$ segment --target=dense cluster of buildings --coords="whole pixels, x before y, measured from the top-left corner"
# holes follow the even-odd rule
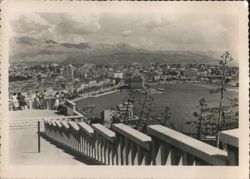
[[[29,91],[33,92],[37,90],[49,89],[49,91],[63,91],[71,93],[84,93],[99,90],[107,87],[111,87],[122,81],[130,88],[145,88],[146,85],[153,83],[164,83],[187,82],[215,83],[219,83],[222,72],[221,66],[217,65],[195,64],[184,64],[186,65],[178,64],[140,64],[136,63],[132,64],[61,64],[54,63],[50,64],[32,64],[21,63],[17,64],[10,64],[9,71],[10,93],[17,92],[25,92]],[[239,71],[238,67],[228,66],[226,70],[226,75],[228,82],[228,84],[236,86],[238,85],[238,81]]]

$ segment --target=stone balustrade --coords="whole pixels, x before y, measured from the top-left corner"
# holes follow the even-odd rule
[[[195,139],[187,136],[181,133],[161,125],[152,125],[154,126],[149,126],[147,131],[150,136],[152,136],[153,141],[152,158],[153,164],[170,165],[227,165],[227,157],[226,152],[217,148]]]
[[[115,124],[111,127],[116,133],[116,138],[117,142],[116,143],[118,151],[119,165],[149,165],[151,160],[150,161],[151,149],[151,137],[148,136],[126,125],[122,123],[118,123],[120,124]]]
[[[109,129],[100,124],[95,124],[89,125],[83,121],[63,120],[50,119],[46,118],[44,121],[44,132],[48,138],[56,142],[62,146],[69,149],[74,153],[92,160],[96,163],[106,165],[231,165],[226,151],[209,145],[161,125],[152,125],[147,128],[147,133],[145,134],[138,131],[122,123],[115,124]]]

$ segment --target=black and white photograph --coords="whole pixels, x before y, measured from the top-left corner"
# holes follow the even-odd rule
[[[13,176],[26,170],[32,172],[32,167],[70,167],[65,170],[72,176],[69,169],[92,166],[93,173],[98,172],[99,167],[109,167],[106,171],[113,171],[117,177],[126,177],[126,172],[116,173],[114,167],[118,167],[117,172],[128,166],[134,172],[138,169],[140,173],[137,178],[151,170],[161,169],[161,177],[175,176],[172,170],[168,175],[167,171],[174,167],[175,174],[189,166],[195,172],[202,167],[209,168],[200,175],[207,175],[208,171],[216,169],[215,173],[211,171],[211,177],[216,175],[230,177],[226,173],[234,178],[243,178],[248,176],[248,103],[248,66],[247,5],[242,2],[185,2],[134,2],[122,3],[94,2],[49,2],[17,3],[16,7],[7,4],[3,10],[3,16],[2,43],[6,52],[3,58],[1,75],[2,79],[2,105],[4,109],[1,131],[2,143],[3,170],[6,176]],[[43,169],[38,176],[49,176],[49,170]],[[175,175],[180,178],[188,176],[184,173]],[[193,173],[191,175],[199,178],[200,173]],[[58,176],[65,176],[62,168]],[[82,178],[87,176],[79,172]],[[10,170],[11,166],[17,169]],[[151,172],[150,177],[155,178]]]

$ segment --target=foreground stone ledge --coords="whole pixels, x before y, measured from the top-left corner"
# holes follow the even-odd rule
[[[69,126],[76,131],[80,131],[78,130],[80,129],[76,122],[68,122]]]
[[[82,130],[91,137],[93,136],[94,132],[93,128],[84,122],[79,122],[78,125],[80,128]]]
[[[232,129],[234,130],[230,130],[222,131],[220,134],[220,140],[224,145],[225,146],[226,144],[226,148],[228,155],[229,165],[238,165],[239,163],[239,131],[240,133],[239,129]]]
[[[161,125],[152,125],[147,128],[147,132],[152,136],[157,139],[160,139],[161,141],[171,145],[200,159],[201,159],[206,162],[213,165],[225,165],[227,162],[227,155],[226,151],[221,150],[217,148],[195,139],[192,138],[174,130],[173,130]]]
[[[227,144],[238,148],[239,142],[239,129],[234,129],[232,130],[228,130],[220,132],[220,141],[224,143],[225,144]]]
[[[112,129],[117,132],[123,136],[140,145],[148,150],[150,150],[151,137],[150,137],[139,131],[130,127],[129,126],[122,123],[118,123],[120,124],[114,124],[112,125]]]
[[[65,129],[69,129],[69,127],[68,122],[64,121],[61,121],[62,125]]]
[[[56,123],[57,127],[61,128],[62,126],[60,122],[60,121],[59,122],[58,120],[54,122]]]
[[[92,124],[92,126],[97,133],[98,133],[108,140],[113,143],[115,140],[116,135],[115,134],[114,132],[104,126],[100,124]]]

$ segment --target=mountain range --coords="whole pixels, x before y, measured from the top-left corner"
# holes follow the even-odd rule
[[[76,44],[72,43],[61,43],[51,40],[38,39],[31,37],[24,36],[20,37],[14,37],[10,39],[10,63],[21,62],[50,62],[81,63],[109,63],[107,64],[116,63],[136,63],[134,62],[143,63],[167,63],[171,64],[175,63],[182,64],[194,63],[209,64],[218,64],[219,58],[223,52],[219,51],[155,51],[146,49],[136,48],[127,44],[123,43],[115,44],[95,43],[80,43]]]

